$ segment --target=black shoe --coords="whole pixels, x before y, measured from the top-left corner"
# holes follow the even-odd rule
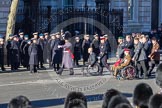
[[[6,69],[4,68],[2,68],[2,71],[6,71]]]
[[[140,75],[137,77],[140,79],[144,78]]]
[[[70,69],[70,74],[68,75],[74,75],[74,70],[72,69]]]
[[[148,79],[148,76],[146,75],[145,74],[144,79]]]
[[[62,75],[63,69],[64,68],[60,68],[56,73],[59,75]]]

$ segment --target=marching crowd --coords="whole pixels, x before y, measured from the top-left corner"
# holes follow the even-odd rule
[[[29,39],[29,35],[24,35],[24,33],[21,29],[17,35],[9,35],[9,39],[4,43],[4,37],[0,35],[0,64],[2,71],[5,71],[4,62],[4,48],[8,49],[7,50],[7,64],[8,68],[11,64],[11,71],[16,71],[21,65],[26,68],[30,70],[31,74],[37,72],[37,69],[46,69],[43,65],[44,63],[48,63],[49,67],[53,67],[57,74],[61,75],[64,68],[68,68],[70,71],[70,75],[74,74],[73,65],[80,66],[79,61],[82,57],[83,61],[83,65],[88,65],[88,67],[93,67],[98,60],[98,58],[100,59],[99,68],[98,72],[101,76],[103,72],[103,67],[106,67],[111,73],[112,71],[115,78],[121,69],[131,64],[135,67],[137,71],[136,76],[138,78],[147,78],[150,76],[153,69],[155,65],[159,64],[160,59],[160,55],[159,51],[160,47],[159,43],[161,42],[161,33],[159,36],[154,30],[150,34],[136,33],[128,34],[125,36],[119,36],[117,40],[118,44],[116,55],[118,59],[116,63],[111,67],[107,62],[109,52],[111,52],[111,46],[109,42],[108,35],[105,34],[101,36],[97,34],[95,34],[93,39],[91,40],[89,35],[84,35],[83,39],[81,39],[76,34],[75,39],[72,40],[72,36],[69,31],[63,32],[63,31],[56,33],[50,34],[46,33],[42,33],[38,34],[38,32],[33,33],[33,38]]]

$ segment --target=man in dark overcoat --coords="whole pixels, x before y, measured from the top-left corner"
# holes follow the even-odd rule
[[[28,70],[29,68],[29,55],[28,51],[29,47],[31,44],[31,40],[28,40],[24,47],[23,47],[24,61],[24,65]]]
[[[51,41],[52,57],[52,62],[54,70],[54,71],[58,71],[60,67],[59,64],[61,63],[62,59],[62,49],[58,48],[58,45],[62,44],[61,43],[60,35],[58,34],[56,34],[56,38]]]
[[[146,63],[148,58],[147,54],[146,53],[146,49],[145,51],[144,46],[142,42],[143,42],[143,35],[142,37],[141,35],[139,40],[135,39],[135,44],[137,45],[134,52],[135,52],[135,53],[132,59],[133,61],[137,61],[137,66],[138,72],[137,70],[138,74],[137,72],[139,78],[142,78],[142,71],[144,74],[144,78],[147,79],[148,78],[147,67]]]
[[[118,39],[118,44],[117,51],[116,55],[118,59],[120,59],[124,57],[124,50],[125,46],[124,45],[124,41],[122,36],[119,36]]]
[[[93,52],[94,52],[96,56],[98,56],[100,52],[99,48],[100,44],[100,42],[98,34],[95,34],[94,37],[93,42],[92,40],[91,47],[93,48]]]
[[[49,63],[49,52],[50,54],[49,43],[48,42],[50,38],[48,33],[46,33],[48,32],[44,33],[44,44],[43,57],[44,61],[43,59],[44,63]]]
[[[77,37],[75,38],[74,49],[74,62],[76,66],[79,66],[79,63],[78,63],[81,58],[81,42],[79,37]]]
[[[11,54],[11,42],[13,38],[13,35],[11,34],[10,33],[9,38],[7,41],[5,46],[7,50],[7,66],[9,67],[11,63],[11,58],[10,60]]]
[[[20,52],[19,50],[20,58],[19,56],[20,60],[20,64],[23,65],[24,60],[23,62],[24,59],[24,56],[21,48],[20,48],[22,43],[24,39],[24,33],[22,29],[20,29],[18,33],[19,41],[19,46]]]
[[[39,64],[41,68],[45,68],[43,66],[43,61],[44,63],[43,58],[44,44],[44,36],[41,32],[41,34],[39,34],[39,38],[37,44],[38,42],[38,67],[39,69]]]
[[[108,53],[107,55],[108,52],[107,47],[105,41],[105,37],[100,37],[100,41],[101,41],[100,45],[99,49],[100,47],[100,55],[99,53],[100,61],[100,67],[99,72],[101,76],[103,72],[103,67],[106,67],[109,71],[109,65],[107,63],[107,57]]]
[[[20,53],[19,46],[20,46],[19,43],[19,39],[16,34],[15,36],[14,34],[13,40],[11,42],[11,58],[10,56],[11,60],[11,69],[12,71],[17,70],[20,64],[20,55],[19,51]],[[12,59],[13,58],[15,59]]]
[[[126,40],[125,38],[124,45],[126,49],[127,47],[130,51],[131,58],[132,56],[133,58],[134,50],[134,46],[133,41],[131,37],[131,35],[126,35]]]
[[[4,64],[4,40],[2,35],[0,33],[0,62],[1,70],[4,71],[5,71]]]
[[[38,46],[37,41],[34,37],[32,40],[33,43],[29,46],[28,52],[29,54],[30,59],[29,57],[30,72],[33,73],[33,72],[36,73],[37,72],[38,58]]]
[[[20,49],[21,59],[21,64],[25,67],[26,67],[24,63],[25,61],[25,56],[23,52],[23,49],[24,47],[27,43],[28,39],[28,35],[24,35],[24,41],[23,39],[20,45]]]
[[[83,60],[83,64],[84,66],[86,61],[87,63],[89,56],[88,49],[90,48],[91,42],[89,36],[90,35],[86,35],[85,34],[84,39],[82,43],[82,50]]]

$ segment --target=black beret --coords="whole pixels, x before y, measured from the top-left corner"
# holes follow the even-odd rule
[[[114,108],[134,108],[129,104],[125,103],[121,103],[119,104]]]
[[[67,104],[66,108],[87,108],[87,107],[84,102],[83,100],[79,99],[72,99],[74,100],[70,100],[68,106]]]
[[[150,97],[154,94],[153,93],[152,89],[148,84],[144,83],[141,83],[137,85],[134,90],[133,97],[133,101],[134,105],[141,107],[147,107],[149,102]]]
[[[66,31],[65,34],[64,39],[67,40],[70,38],[71,38],[71,33],[68,31]]]
[[[122,103],[126,103],[130,105],[130,104],[126,97],[122,95],[115,95],[117,96],[113,96],[111,100],[110,101],[110,102],[108,106],[108,108],[114,108],[118,105]]]
[[[21,108],[19,107],[24,108],[32,108],[31,103],[27,97],[23,96],[18,96],[14,98],[9,102],[8,107],[9,108]]]
[[[102,108],[107,108],[112,97],[117,95],[121,94],[118,90],[114,89],[110,89],[108,90],[107,90],[103,96],[103,101]]]
[[[71,102],[76,99],[78,99],[82,100],[83,104],[87,107],[87,100],[85,96],[82,92],[77,92],[74,91],[70,92],[67,96],[65,100],[64,107],[65,108],[69,108],[66,106],[69,106],[70,102]]]
[[[160,108],[160,107],[162,104],[162,94],[157,94],[153,95],[150,99],[149,104],[149,108]]]

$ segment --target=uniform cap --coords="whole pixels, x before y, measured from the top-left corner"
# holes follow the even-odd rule
[[[124,48],[124,52],[125,51],[129,52],[131,50],[127,48]]]
[[[40,36],[38,37],[44,36],[42,33],[38,35]]]
[[[118,39],[123,39],[123,37],[121,36],[119,36]]]
[[[24,35],[25,39],[26,38],[30,37],[28,35]]]
[[[105,37],[100,37],[100,40],[105,40]]]
[[[38,35],[38,32],[34,32],[33,35]]]

